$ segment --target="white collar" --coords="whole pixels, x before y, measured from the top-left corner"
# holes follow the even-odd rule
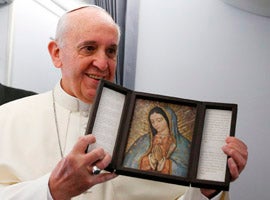
[[[70,95],[63,90],[61,86],[60,81],[56,84],[56,85],[53,91],[55,96],[55,101],[59,104],[72,112],[85,111],[89,111],[91,106],[91,104],[86,104],[88,103],[83,102],[77,98]]]

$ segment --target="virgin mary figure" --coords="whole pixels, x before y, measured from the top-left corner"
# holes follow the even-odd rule
[[[167,105],[163,110],[163,108],[156,106],[149,111],[148,116],[148,121],[150,129],[150,133],[143,135],[136,140],[130,147],[126,152],[124,161],[123,166],[131,168],[139,169],[147,171],[155,171],[160,173],[173,175],[185,177],[187,176],[189,159],[190,155],[190,141],[187,139],[179,132],[177,124],[177,117],[172,109]]]

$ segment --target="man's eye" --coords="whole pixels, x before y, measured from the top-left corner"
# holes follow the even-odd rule
[[[112,58],[116,57],[117,53],[117,49],[115,48],[109,48],[108,50],[107,48],[107,53],[108,57]]]
[[[94,52],[96,48],[93,46],[86,46],[82,47],[80,51],[82,54],[86,54],[86,55],[90,54]]]
[[[87,46],[83,48],[85,49],[85,50],[90,52],[95,50],[95,47],[93,46]]]

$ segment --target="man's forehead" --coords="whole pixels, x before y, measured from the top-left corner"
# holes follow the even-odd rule
[[[119,29],[117,25],[112,18],[109,13],[108,13],[102,8],[95,5],[82,5],[84,6],[80,6],[68,11],[59,21],[59,30],[63,30],[64,35],[67,36],[77,37],[81,37],[80,35],[82,34],[90,36],[94,34],[94,33],[99,34],[97,33],[103,32],[105,33],[106,31],[110,32],[111,37],[115,34],[111,34],[111,30],[115,31],[116,30],[117,43],[119,42],[119,38],[120,34]]]

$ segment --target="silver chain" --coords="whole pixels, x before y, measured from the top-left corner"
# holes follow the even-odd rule
[[[64,151],[62,147],[61,142],[60,136],[58,123],[57,116],[55,101],[54,90],[52,91],[53,105],[54,117],[56,129],[57,136],[59,149],[60,149],[61,158],[65,157],[64,156],[64,152],[63,154]],[[66,132],[66,136],[67,138],[68,127],[70,119],[70,112],[69,115],[67,125]]]

